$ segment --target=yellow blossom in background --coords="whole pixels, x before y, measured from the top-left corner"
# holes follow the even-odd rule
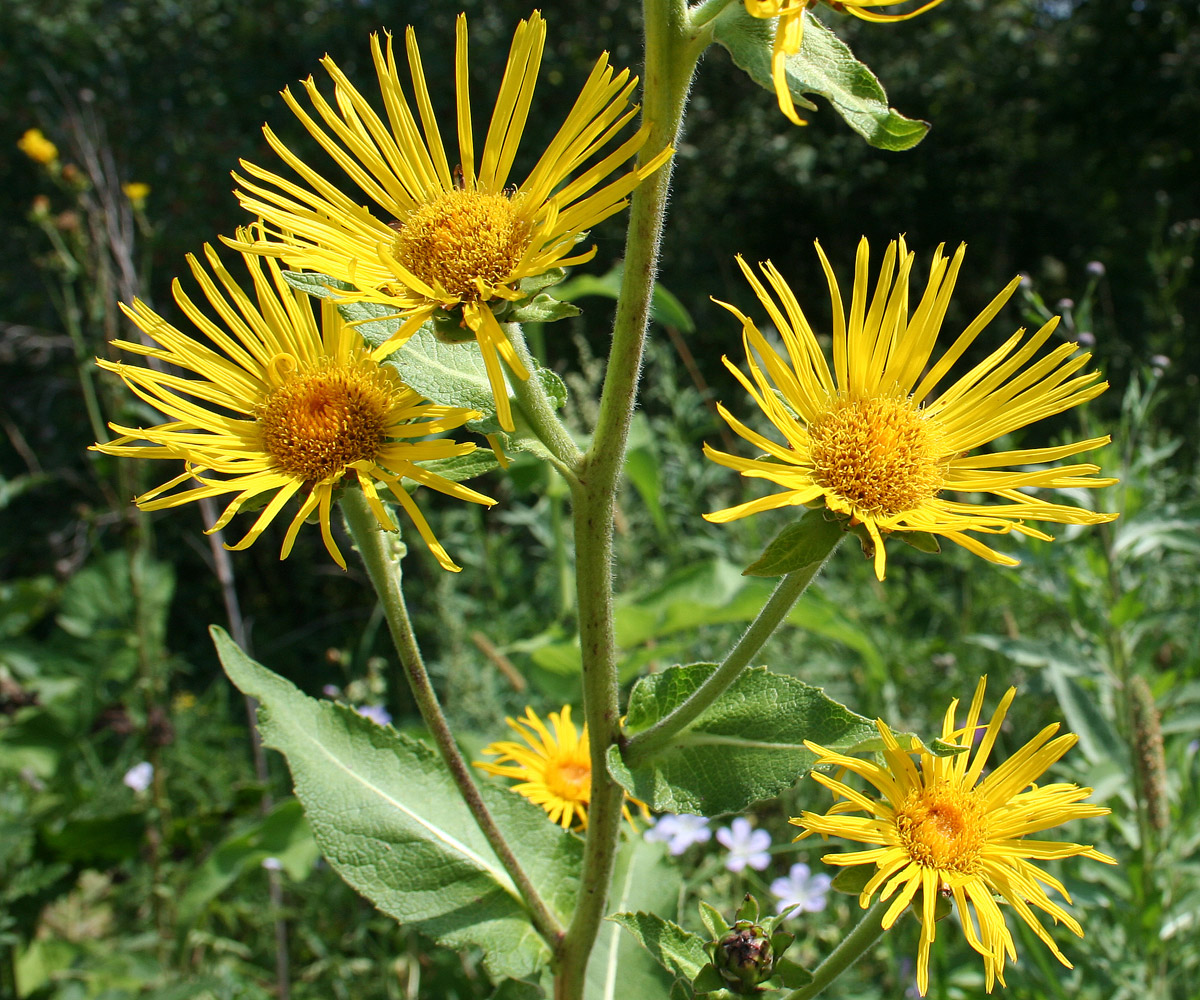
[[[798,53],[801,47],[803,34],[803,12],[817,4],[818,0],[744,0],[747,12],[754,17],[762,19],[777,18],[772,53],[772,76],[780,109],[796,125],[808,124],[797,115],[787,82],[786,71],[786,57]],[[942,0],[929,0],[906,12],[889,14],[879,13],[874,9],[912,3],[912,0],[841,0],[829,4],[837,10],[844,10],[864,20],[876,22],[902,21],[912,18],[939,4]]]
[[[281,558],[286,558],[305,519],[316,514],[327,550],[343,569],[347,565],[332,536],[330,518],[335,489],[361,487],[383,530],[397,530],[376,489],[381,483],[406,512],[443,568],[457,570],[402,482],[403,478],[462,500],[490,505],[495,501],[416,464],[470,453],[476,445],[437,437],[480,415],[475,411],[432,404],[401,382],[395,370],[371,359],[360,335],[345,325],[333,304],[322,299],[319,327],[309,297],[287,285],[276,262],[244,255],[255,292],[252,300],[224,267],[213,248],[204,247],[211,276],[194,256],[188,258],[192,273],[221,322],[214,322],[174,283],[175,300],[201,335],[176,330],[140,299],[122,310],[155,345],[114,340],[115,347],[152,359],[153,367],[98,360],[100,367],[118,374],[141,399],[166,415],[170,421],[148,429],[110,425],[121,437],[93,449],[116,456],[183,461],[183,472],[135,499],[142,510],[160,510],[211,497],[233,496],[209,532],[223,528],[244,504],[267,500],[247,534],[232,549],[249,547],[294,496],[301,499],[283,540]],[[166,366],[176,366],[191,374],[184,378]]]
[[[561,712],[549,712],[548,716],[553,732],[528,706],[523,719],[506,719],[507,723],[525,742],[499,741],[487,746],[482,753],[497,757],[494,762],[473,762],[475,766],[487,773],[519,781],[511,789],[543,808],[551,820],[566,829],[577,823],[579,829],[586,829],[591,790],[591,770],[587,724],[578,730],[570,718],[571,706],[564,706]],[[628,798],[637,806],[644,817],[649,818],[647,807],[639,800]],[[636,827],[628,806],[623,805],[623,816]]]
[[[135,209],[139,209],[143,207],[151,189],[149,185],[143,182],[130,182],[122,185],[122,190]]]
[[[782,445],[753,431],[720,405],[718,410],[734,431],[766,455],[748,460],[705,446],[705,454],[718,464],[783,487],[783,491],[704,516],[721,523],[769,509],[820,504],[864,525],[873,543],[877,579],[885,576],[884,535],[900,530],[941,535],[991,562],[1017,566],[1017,559],[994,550],[969,533],[1001,534],[1013,531],[1048,541],[1052,537],[1025,524],[1025,519],[1074,524],[1102,524],[1118,516],[1049,502],[1027,494],[1024,490],[1097,488],[1115,484],[1115,479],[1095,478],[1095,464],[1049,465],[1109,443],[1108,436],[1058,446],[975,454],[977,449],[1030,424],[1093,399],[1107,387],[1096,372],[1079,373],[1092,358],[1073,343],[1062,344],[1033,361],[1058,324],[1055,316],[1028,339],[1023,328],[957,380],[935,393],[936,388],[1018,287],[1015,277],[938,358],[933,353],[966,247],[962,244],[950,260],[937,248],[927,286],[914,312],[909,313],[909,281],[914,259],[902,239],[889,245],[869,303],[868,241],[860,241],[848,319],[831,266],[817,243],[833,302],[833,372],[790,287],[770,262],[761,266],[775,298],[739,257],[739,264],[784,342],[785,358],[766,340],[752,321],[732,305],[721,303],[740,320],[752,381],[726,358],[725,363],[784,439]],[[987,500],[964,502],[948,499],[945,493],[984,494]]]
[[[923,750],[915,737],[905,750],[882,719],[876,722],[883,742],[883,766],[805,742],[817,758],[815,765],[839,768],[864,778],[878,791],[878,799],[814,769],[810,774],[839,799],[824,816],[806,811],[789,822],[804,829],[798,840],[814,832],[873,845],[868,850],[824,856],[822,860],[835,866],[874,865],[876,870],[859,895],[865,910],[877,891],[883,901],[897,895],[881,920],[888,929],[911,903],[921,923],[916,980],[921,996],[927,993],[930,947],[936,935],[935,906],[939,892],[953,897],[967,942],[984,957],[987,991],[1003,981],[1006,958],[1016,959],[1015,944],[999,902],[1007,903],[1066,967],[1072,967],[1034,913],[1034,906],[1082,937],[1082,926],[1044,890],[1046,886],[1071,903],[1067,889],[1035,862],[1081,856],[1113,865],[1117,861],[1088,845],[1027,838],[1072,820],[1108,815],[1109,809],[1081,803],[1093,790],[1067,783],[1035,784],[1079,739],[1074,733],[1055,737],[1059,725],[1049,725],[1018,751],[983,774],[1016,689],[1010,687],[985,727],[978,726],[986,684],[984,676],[977,686],[964,726],[955,727],[956,698],[945,713],[941,739],[967,751],[939,758]]]
[[[26,131],[17,142],[18,148],[31,159],[43,165],[48,165],[57,160],[59,155],[56,145],[46,137],[40,129],[33,128]]]
[[[299,185],[242,160],[248,179],[238,177],[241,205],[276,228],[273,233],[238,248],[281,258],[291,267],[324,273],[356,286],[358,299],[393,305],[403,321],[397,333],[374,352],[376,360],[395,350],[439,310],[451,311],[480,346],[503,429],[514,429],[501,360],[518,379],[530,376],[492,310],[520,297],[519,281],[591,259],[596,249],[575,250],[586,230],[620,210],[634,187],[668,159],[669,149],[609,182],[608,177],[640,150],[649,135],[646,125],[609,151],[614,138],[638,111],[627,102],[637,82],[626,70],[614,75],[605,55],[598,60],[562,127],[524,180],[513,185],[510,175],[529,113],[546,34],[545,23],[537,11],[517,28],[484,144],[477,158],[468,88],[467,27],[464,15],[457,20],[456,72],[458,164],[448,160],[430,98],[413,29],[406,32],[406,46],[417,111],[413,113],[401,86],[391,38],[372,37],[371,49],[387,118],[381,118],[329,57],[322,64],[335,82],[336,107],[329,105],[311,78],[303,83],[318,118],[313,118],[287,89],[283,98],[315,139],[385,215],[381,219],[329,182],[266,128],[268,144],[301,178]]]

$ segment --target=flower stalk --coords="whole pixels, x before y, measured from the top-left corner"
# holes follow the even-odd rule
[[[592,789],[580,891],[575,913],[556,955],[555,1000],[582,1000],[587,963],[603,916],[617,846],[624,792],[608,773],[605,760],[608,747],[617,742],[620,733],[613,609],[612,535],[616,496],[635,402],[671,175],[670,161],[644,181],[632,194],[623,276],[593,442],[579,464],[572,494],[575,525],[578,621],[583,667],[583,709],[589,732]],[[682,123],[687,94],[703,43],[693,37],[682,0],[646,0],[644,7],[646,43],[643,113],[650,135],[638,159],[644,164],[675,143]]]
[[[425,666],[408,614],[401,586],[401,568],[364,495],[358,489],[346,489],[339,501],[348,527],[381,605],[399,658],[417,706],[449,772],[477,824],[527,905],[531,921],[542,938],[553,948],[562,935],[561,925],[533,885],[495,823],[481,796],[442,711]]]
[[[771,595],[747,630],[714,671],[686,700],[652,726],[632,737],[622,755],[630,767],[637,767],[666,747],[672,739],[694,722],[738,677],[779,626],[840,542],[842,534],[831,535],[828,549],[811,563],[782,577]]]
[[[817,996],[870,949],[883,933],[882,918],[890,903],[881,899],[876,901],[866,912],[859,923],[814,970],[811,982],[787,995],[783,1000],[809,1000]]]

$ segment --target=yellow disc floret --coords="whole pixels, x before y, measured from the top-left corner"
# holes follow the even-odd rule
[[[942,456],[937,428],[912,407],[908,400],[879,396],[851,400],[843,398],[808,426],[814,481],[826,490],[844,499],[859,511],[889,518],[919,507],[937,495],[944,485],[945,460]]]
[[[901,846],[912,861],[929,868],[969,875],[977,872],[980,855],[987,841],[987,810],[976,789],[959,789],[944,781],[935,781],[929,787],[913,787],[895,814],[896,830]]]
[[[394,227],[399,231],[392,248],[397,262],[413,275],[434,289],[458,300],[476,300],[489,297],[493,289],[508,284],[530,243],[531,227],[507,194],[454,189],[440,194],[432,201],[417,207]]]
[[[271,368],[283,374],[281,382],[267,396],[256,413],[264,450],[278,470],[303,482],[319,482],[340,473],[355,462],[374,460],[383,442],[393,398],[389,374],[373,362],[341,363],[327,359],[309,368],[297,369],[291,356],[275,358]]]

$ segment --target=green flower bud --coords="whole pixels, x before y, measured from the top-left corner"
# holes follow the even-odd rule
[[[770,938],[761,925],[745,920],[738,920],[726,935],[717,942],[713,956],[714,966],[733,991],[741,993],[754,993],[758,985],[771,976],[774,965],[774,955]]]

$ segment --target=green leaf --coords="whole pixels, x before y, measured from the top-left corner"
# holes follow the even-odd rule
[[[815,110],[817,106],[802,95],[809,93],[825,97],[851,128],[877,148],[896,151],[911,148],[923,138],[929,129],[929,123],[907,118],[889,107],[886,92],[871,70],[856,59],[847,45],[809,12],[805,10],[803,39],[800,51],[786,58],[786,71],[789,90],[797,106]],[[741,3],[730,3],[714,21],[714,39],[728,50],[735,63],[757,83],[773,94],[775,90],[771,75],[771,58],[774,30],[771,20],[752,17]]]
[[[578,275],[560,285],[555,292],[557,298],[572,301],[589,296],[600,296],[615,300],[619,297],[623,273],[623,262],[619,262],[603,276]],[[678,298],[660,283],[656,283],[653,291],[650,312],[652,320],[664,326],[674,327],[684,333],[692,333],[695,329],[695,322]]]
[[[607,755],[610,772],[632,795],[650,803],[655,810],[706,815],[742,812],[752,803],[775,796],[791,786],[809,771],[816,757],[802,744],[805,738],[832,749],[847,750],[878,732],[870,721],[827,697],[822,690],[759,666],[744,672],[729,689],[669,746],[644,765],[631,772],[614,746]],[[631,692],[626,723],[631,734],[647,728],[683,702],[716,668],[712,663],[673,667],[640,679]]]
[[[358,290],[352,285],[329,275],[313,272],[299,272],[286,270],[281,272],[283,279],[292,287],[316,298],[337,298],[337,292]]]
[[[422,931],[449,948],[480,947],[490,976],[520,979],[534,975],[550,960],[550,952],[531,926],[517,890],[478,829],[437,754],[428,746],[364,719],[347,706],[310,699],[289,682],[248,658],[222,629],[210,629],[225,671],[237,687],[260,702],[259,727],[266,745],[286,755],[296,791],[321,852],[344,879],[383,912]],[[560,915],[572,912],[579,879],[581,843],[578,837],[547,821],[544,811],[505,789],[487,783],[479,789],[499,828],[548,905]]]
[[[799,521],[787,525],[766,548],[761,556],[743,571],[743,575],[758,577],[775,577],[784,575],[814,564],[818,564],[826,558],[843,530],[844,523],[822,508],[807,511]]]
[[[702,922],[710,935],[710,941],[716,941],[725,935],[729,929],[729,925],[719,910],[702,900],[698,904]]]
[[[855,896],[859,896],[876,872],[875,867],[869,864],[842,867],[834,877],[831,886],[837,892]]]
[[[396,306],[381,303],[365,302],[339,302],[337,308],[343,319],[355,329],[372,348],[379,347],[400,329],[402,321]],[[393,353],[384,363],[390,363],[396,361],[397,355]]]
[[[929,554],[938,554],[941,550],[940,543],[937,536],[931,533],[919,531],[896,531],[890,536],[910,546],[919,551]]]
[[[642,912],[620,912],[607,917],[627,929],[664,969],[679,977],[694,979],[708,959],[702,938],[655,914]]]
[[[669,987],[670,979],[652,956],[615,923],[602,925],[588,964],[585,985],[585,1000],[623,1000],[664,996]],[[617,854],[608,905],[618,911],[640,910],[649,912],[670,909],[677,905],[681,877],[677,868],[667,862],[665,845],[647,842],[636,834],[623,842]]]
[[[519,290],[523,297],[530,297],[543,290],[563,281],[567,275],[566,269],[559,267],[554,267],[540,273],[522,278],[518,285]]]
[[[310,873],[319,853],[304,816],[300,801],[290,799],[279,804],[268,814],[228,837],[216,847],[196,872],[189,878],[187,890],[179,901],[177,913],[179,927],[185,929],[195,922],[209,903],[247,871],[262,864],[268,858],[276,858],[292,880],[301,881]]]
[[[581,315],[581,309],[571,303],[562,301],[548,294],[543,293],[514,305],[503,314],[504,322],[519,322],[523,323],[540,322],[552,322]]]
[[[453,482],[462,482],[484,474],[499,467],[499,463],[492,451],[486,447],[477,449],[467,454],[443,459],[432,460],[419,463],[421,467]]]

